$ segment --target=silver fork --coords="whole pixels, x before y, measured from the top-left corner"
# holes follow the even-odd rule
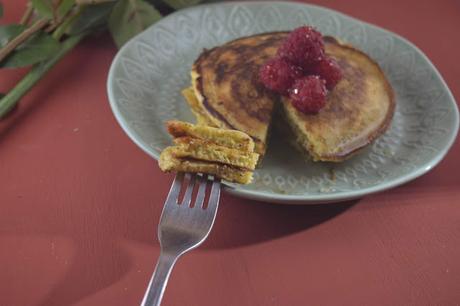
[[[220,197],[220,179],[213,179],[208,202],[206,208],[204,205],[208,180],[206,175],[199,175],[187,173],[178,173],[175,178],[165,203],[158,228],[158,237],[160,242],[161,250],[160,255],[154,272],[142,301],[141,306],[155,306],[160,305],[167,282],[172,269],[178,258],[184,253],[197,247],[207,238],[213,225],[216,215]],[[181,203],[179,203],[179,196],[184,177],[189,180]],[[199,186],[193,207],[191,207],[192,197],[195,181],[198,181]]]

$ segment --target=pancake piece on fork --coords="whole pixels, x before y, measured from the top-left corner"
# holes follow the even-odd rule
[[[252,180],[252,175],[260,155],[254,152],[254,142],[250,137],[242,132],[234,130],[228,130],[200,125],[195,125],[188,123],[174,120],[167,122],[167,129],[174,139],[175,146],[167,147],[160,155],[159,165],[161,170],[167,172],[173,171],[182,172],[208,173],[229,181],[244,184],[249,184]]]

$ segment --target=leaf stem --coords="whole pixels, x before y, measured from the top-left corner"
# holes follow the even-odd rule
[[[29,3],[28,1],[26,10],[20,21],[20,24],[25,25],[27,25],[29,22],[33,12],[33,8],[30,2]]]
[[[58,24],[59,20],[58,21],[58,16],[57,12],[58,6],[60,1],[52,1],[52,10],[53,20],[53,24]]]
[[[68,27],[74,20],[80,16],[82,12],[82,8],[79,6],[78,6],[76,11],[75,11],[72,13],[66,18],[63,21],[55,30],[51,36],[57,40],[61,40],[60,39],[64,34]]]
[[[49,25],[45,30],[45,32],[49,33],[60,27],[61,25],[65,23],[68,24],[67,20],[71,19],[72,22],[74,18],[73,17],[78,13],[72,13],[73,10],[70,10],[66,15],[58,18]],[[78,11],[79,9],[81,7],[78,7]]]
[[[0,62],[8,56],[14,49],[25,41],[31,36],[38,31],[44,27],[48,24],[48,19],[41,19],[37,21],[31,26],[26,29],[21,33],[13,39],[6,44],[1,50],[0,48]]]
[[[78,44],[89,32],[85,32],[75,36],[70,37],[63,42],[60,50],[50,59],[44,62],[35,65],[23,79],[6,95],[0,100],[0,118],[4,117],[14,106],[24,94],[25,94],[62,58]]]

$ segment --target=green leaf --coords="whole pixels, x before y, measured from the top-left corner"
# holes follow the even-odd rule
[[[4,93],[0,93],[0,99],[1,99],[6,95]]]
[[[78,18],[69,25],[69,29],[67,30],[67,34],[71,35],[75,35],[95,28],[106,24],[107,19],[111,11],[114,6],[114,3],[110,2],[108,3],[103,3],[95,5],[88,5],[82,8],[82,11]]]
[[[73,8],[75,4],[75,0],[62,0],[57,10],[57,12],[59,17],[63,17],[68,13],[69,13],[72,8]]]
[[[173,8],[177,10],[197,4],[201,2],[201,0],[161,0],[163,1],[167,4]]]
[[[0,3],[0,18],[3,17],[3,5],[4,4]]]
[[[152,24],[162,18],[161,14],[151,5],[142,0],[119,0],[113,9],[108,22],[109,29],[115,42],[119,48],[131,38],[144,30]]]
[[[40,16],[48,18],[53,18],[53,7],[50,1],[51,0],[32,0],[32,5],[37,12],[38,12]]]
[[[27,41],[22,44],[15,49],[5,60],[1,62],[0,67],[6,67],[11,68],[22,67],[32,65],[38,63],[47,59],[51,57],[60,50],[60,43],[49,35],[43,32],[40,32]]]
[[[27,28],[23,25],[13,24],[9,24],[11,25],[0,25],[0,48],[1,48],[6,45],[9,41],[18,35]]]

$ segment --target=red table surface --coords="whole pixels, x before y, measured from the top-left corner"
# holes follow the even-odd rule
[[[128,139],[113,117],[106,96],[106,76],[116,49],[108,36],[87,40],[62,61],[22,102],[18,110],[0,125],[0,305],[137,305],[141,299],[159,253],[156,228],[172,176],[161,173],[155,162]],[[284,206],[246,200],[224,194],[214,229],[203,246],[181,258],[174,270],[165,295],[163,305],[460,305],[460,144],[457,140],[446,158],[430,173],[410,183],[392,190],[347,203],[309,206]],[[335,9],[401,34],[419,46],[438,68],[456,97],[460,99],[460,36],[460,1],[353,1],[313,1],[318,4]],[[6,16],[2,23],[18,20],[26,1],[4,1]],[[10,88],[22,73],[2,70],[0,74],[0,92]]]

